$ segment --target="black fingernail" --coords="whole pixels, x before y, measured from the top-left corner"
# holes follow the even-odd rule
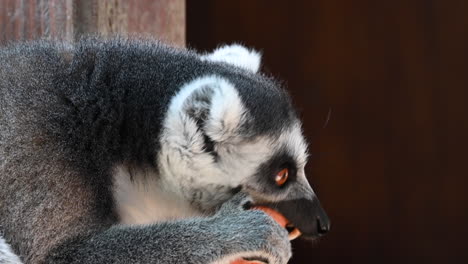
[[[236,187],[232,189],[231,188],[231,192],[233,195],[238,193],[242,190],[242,186],[237,186],[239,187]]]
[[[244,210],[248,210],[252,208],[253,206],[251,202],[249,201],[247,202],[242,206]]]

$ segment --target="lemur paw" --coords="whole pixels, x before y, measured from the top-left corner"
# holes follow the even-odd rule
[[[286,229],[282,227],[272,218],[262,211],[258,210],[246,210],[251,200],[246,194],[240,193],[235,195],[232,199],[225,203],[214,217],[214,224],[225,230],[227,236],[229,234],[227,245],[232,251],[230,257],[226,257],[226,261],[214,262],[217,263],[244,264],[252,263],[251,264],[265,263],[270,264],[286,264],[291,256],[291,246]]]
[[[231,264],[267,264],[267,263],[259,261],[251,261],[243,259],[239,259],[237,260],[236,260],[230,263]]]

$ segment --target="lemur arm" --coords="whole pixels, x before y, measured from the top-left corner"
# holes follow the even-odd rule
[[[290,244],[285,229],[281,227],[271,218],[264,213],[256,210],[246,211],[238,208],[239,199],[235,198],[221,209],[219,213],[209,218],[199,218],[141,226],[115,226],[103,232],[77,242],[70,242],[50,254],[47,263],[60,264],[84,263],[91,264],[97,263],[102,264],[113,263],[117,264],[138,263],[149,263],[226,264],[230,263],[239,258],[245,258],[251,260],[257,260],[271,264],[286,264],[291,255]]]

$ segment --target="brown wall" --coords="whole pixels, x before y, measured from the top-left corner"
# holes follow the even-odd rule
[[[247,1],[187,0],[187,45],[202,50],[210,50],[220,43],[241,42],[263,51],[265,69],[285,80],[303,116],[305,132],[310,142],[312,156],[307,169],[310,180],[332,219],[332,232],[318,243],[294,242],[295,256],[292,263],[468,263],[468,197],[465,193],[468,183],[468,126],[466,101],[468,97],[468,1],[429,1],[397,0],[389,1],[361,0]]]

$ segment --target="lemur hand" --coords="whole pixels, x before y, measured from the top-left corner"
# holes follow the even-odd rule
[[[253,263],[286,264],[291,256],[291,246],[286,229],[278,224],[275,220],[264,212],[259,210],[246,210],[245,205],[251,202],[250,198],[244,193],[240,193],[235,195],[232,199],[224,204],[216,215],[211,220],[213,225],[216,226],[216,230],[223,230],[227,237],[227,245],[231,247],[235,253],[215,262],[216,263],[236,264]]]

